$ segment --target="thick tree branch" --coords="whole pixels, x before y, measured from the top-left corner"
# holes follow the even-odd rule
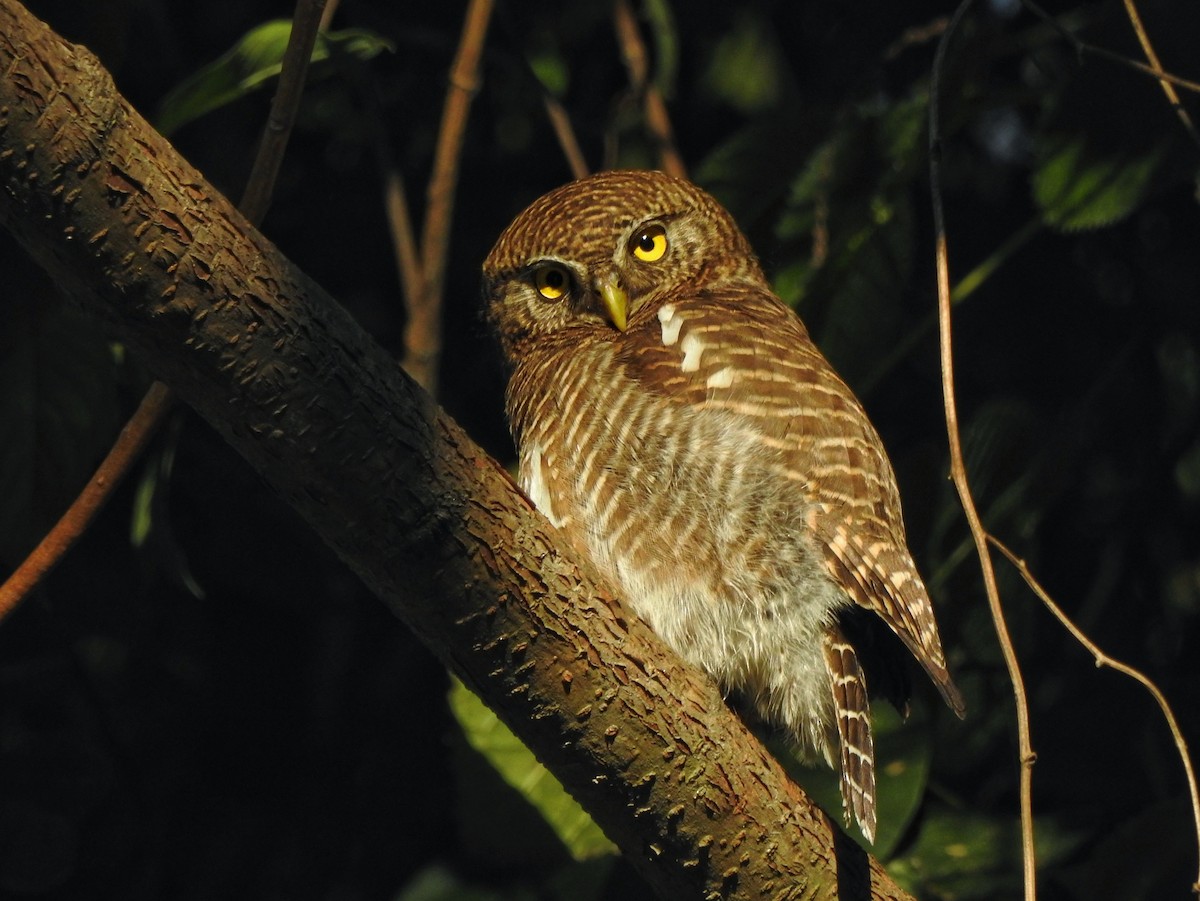
[[[77,301],[98,316],[161,378],[213,425],[405,621],[535,749],[665,898],[900,898],[905,896],[807,800],[725,705],[715,685],[680,663],[651,633],[557,547],[554,534],[493,463],[328,296],[291,264],[122,100],[93,54],[65,43],[12,0],[0,0],[0,221]]]

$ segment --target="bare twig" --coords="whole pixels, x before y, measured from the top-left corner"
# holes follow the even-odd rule
[[[1000,551],[1018,571],[1030,588],[1046,607],[1084,648],[1093,656],[1097,668],[1109,667],[1137,681],[1149,692],[1158,705],[1167,723],[1181,760],[1188,786],[1200,858],[1200,794],[1188,747],[1173,711],[1165,696],[1153,681],[1139,670],[1105,654],[1060,608],[1033,575],[1026,563],[994,535],[988,534],[988,541]],[[1200,869],[1191,890],[1200,895]]]
[[[492,0],[470,0],[459,45],[450,73],[448,88],[427,196],[427,205],[421,244],[422,287],[414,301],[410,301],[405,336],[404,366],[408,373],[431,394],[436,394],[437,369],[441,350],[441,309],[452,216],[459,164],[470,104],[479,86],[479,72],[484,42],[493,6]]]
[[[925,25],[915,26],[905,29],[899,37],[884,51],[883,59],[889,62],[897,58],[910,48],[922,46],[939,38],[945,32],[948,22],[947,16],[937,16]]]
[[[174,405],[170,388],[156,380],[151,385],[134,414],[123,428],[114,444],[87,485],[34,550],[0,588],[0,623],[54,567],[84,532],[137,460]],[[269,117],[240,207],[244,215],[256,225],[260,223],[268,207],[284,151],[294,122],[325,0],[298,0],[288,45],[283,58],[279,82]]]
[[[114,444],[86,486],[55,525],[0,588],[0,621],[4,618],[52,569],[85,531],[103,507],[156,432],[158,425],[173,406],[173,398],[169,389],[161,382],[154,382],[142,400],[136,412],[123,428]]]
[[[1173,84],[1163,77],[1164,71],[1142,22],[1136,6],[1133,0],[1124,0],[1125,9],[1144,53],[1154,72],[1169,102],[1189,135],[1196,144],[1200,147],[1200,137],[1189,114],[1182,104]]]
[[[1020,668],[1006,624],[984,529],[970,489],[961,443],[954,383],[951,320],[951,289],[941,185],[941,141],[939,107],[942,74],[949,43],[972,0],[962,0],[939,42],[931,74],[929,124],[931,192],[935,233],[941,367],[946,420],[952,477],[975,543],[993,621],[1011,681],[1016,705],[1020,758],[1020,795],[1025,900],[1032,901],[1036,898],[1036,865],[1032,811],[1032,768],[1036,758],[1031,744],[1028,705]]]
[[[956,306],[968,299],[1004,264],[1044,228],[1044,224],[1040,216],[1035,216],[1001,243],[999,247],[960,279],[951,291],[951,303]],[[897,341],[868,374],[855,385],[855,391],[868,396],[888,375],[894,368],[922,343],[937,324],[937,312],[933,311],[904,336]]]
[[[1022,4],[1037,16],[1047,22],[1064,40],[1072,45],[1078,55],[1091,55],[1121,65],[1193,93],[1200,93],[1200,83],[1155,68],[1111,50],[1088,43],[1065,29],[1052,15],[1033,0],[1021,0]]]
[[[325,0],[298,0],[288,43],[284,54],[279,81],[247,185],[238,207],[254,225],[259,225],[266,213],[302,95],[309,63],[319,28]]]
[[[385,210],[393,245],[402,292],[406,306],[410,311],[419,303],[424,284],[421,271],[421,264],[402,176],[396,166],[392,163],[383,138],[381,129],[377,129],[377,144],[384,181],[384,194]]]
[[[318,30],[323,33],[329,30],[330,26],[338,8],[340,0],[326,0],[324,9],[322,12]]]
[[[662,93],[649,76],[648,55],[638,27],[636,17],[628,0],[616,0],[614,11],[614,22],[618,41],[633,91],[641,98],[646,126],[656,146],[662,170],[675,176],[687,178],[687,170],[675,145],[673,132]]]
[[[575,179],[583,178],[589,174],[589,169],[572,127],[568,114],[562,104],[548,92],[543,89],[543,102],[554,132]]]

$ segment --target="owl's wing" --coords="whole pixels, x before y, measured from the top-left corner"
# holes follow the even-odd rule
[[[659,306],[632,323],[620,355],[627,372],[647,389],[683,405],[724,411],[741,422],[779,457],[782,477],[796,482],[811,503],[808,525],[822,548],[828,572],[856,603],[878,614],[922,664],[949,705],[961,715],[964,704],[947,670],[929,598],[906,546],[898,491],[881,443],[864,410],[808,336],[805,327],[790,309],[762,288],[723,289],[719,297],[701,293]]]
[[[875,524],[822,504],[810,510],[809,523],[825,551],[825,564],[832,577],[857,604],[879,615],[920,662],[949,706],[961,717],[965,714],[965,704],[948,671],[928,594],[909,552]]]

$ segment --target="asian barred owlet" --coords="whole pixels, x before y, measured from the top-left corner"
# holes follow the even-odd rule
[[[503,233],[483,265],[486,310],[511,373],[506,396],[507,415],[519,453],[519,483],[537,507],[661,637],[764,719],[785,729],[803,756],[839,760],[843,805],[871,841],[876,825],[874,763],[864,658],[880,666],[871,673],[896,682],[884,623],[920,662],[950,706],[961,716],[964,703],[947,670],[930,600],[908,549],[894,475],[880,440],[859,403],[812,342],[801,320],[774,295],[747,241],[729,215],[712,197],[686,181],[653,171],[602,173],[561,187],[535,201]],[[904,703],[907,685],[888,691]]]

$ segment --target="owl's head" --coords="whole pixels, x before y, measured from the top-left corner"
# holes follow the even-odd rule
[[[567,184],[537,199],[504,230],[483,265],[485,310],[510,360],[521,353],[527,342],[572,329],[584,329],[614,337],[670,299],[719,287],[730,280],[763,282],[762,272],[747,242],[729,214],[712,196],[686,181],[657,171],[617,171],[601,173]]]

